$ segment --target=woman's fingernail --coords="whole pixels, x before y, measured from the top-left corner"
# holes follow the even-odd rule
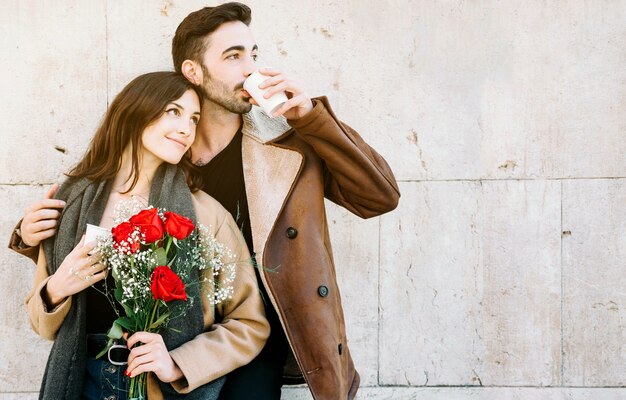
[[[124,373],[127,377],[131,377],[131,373],[127,370],[125,370]]]

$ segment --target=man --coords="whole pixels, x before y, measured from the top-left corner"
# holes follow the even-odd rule
[[[248,365],[230,373],[220,396],[224,399],[280,399],[281,383],[307,383],[315,399],[353,399],[360,383],[347,344],[342,306],[336,279],[324,205],[324,196],[364,219],[395,209],[400,195],[393,174],[384,159],[368,146],[356,132],[336,118],[326,98],[311,99],[300,83],[276,69],[260,69],[269,78],[260,86],[269,88],[267,98],[277,91],[286,91],[289,100],[271,117],[254,107],[256,103],[243,88],[244,79],[258,68],[255,63],[258,49],[250,30],[251,12],[247,6],[237,3],[227,3],[216,7],[206,7],[187,16],[177,28],[171,47],[175,68],[201,89],[204,95],[201,118],[192,150],[192,159],[202,177],[202,189],[220,201],[235,217],[259,266],[256,271],[272,330],[269,340],[260,355]],[[54,203],[54,187],[42,202],[28,209],[22,224],[23,243],[14,235],[13,248],[36,245],[44,238],[54,234],[54,221],[62,204]]]

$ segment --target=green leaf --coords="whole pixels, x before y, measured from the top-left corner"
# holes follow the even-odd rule
[[[167,261],[166,253],[164,247],[159,247],[161,248],[156,249],[154,253],[155,258],[157,263],[157,265],[166,265]]]
[[[127,317],[131,317],[131,318],[135,316],[136,315],[131,307],[125,304],[122,304],[123,307],[126,315]]]
[[[123,334],[122,326],[120,325],[118,321],[120,319],[118,319],[113,322],[113,324],[106,335],[111,339],[118,339],[122,338]]]
[[[130,318],[126,317],[119,317],[115,322],[123,328],[130,332],[134,332],[138,330],[136,327],[135,321]]]
[[[151,331],[151,330],[159,327],[166,319],[170,314],[170,312],[166,312],[166,313],[162,315],[148,327],[148,330]]]
[[[117,268],[115,268],[111,267],[111,272],[113,277],[115,281],[115,282],[119,282],[120,278],[119,272]]]
[[[118,303],[121,302],[123,293],[122,289],[120,287],[116,287],[114,291],[114,295],[115,299]]]
[[[174,255],[171,260],[167,263],[167,266],[171,268],[173,270],[174,270],[173,265],[177,258],[177,255]]]

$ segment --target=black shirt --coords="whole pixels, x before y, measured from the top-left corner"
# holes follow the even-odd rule
[[[206,165],[199,166],[198,170],[202,177],[202,190],[217,200],[233,217],[242,232],[250,253],[254,255],[249,213],[243,172],[242,149],[242,129],[240,128],[229,144]],[[260,282],[259,268],[255,268],[255,272],[265,307],[266,315],[271,327],[271,333],[267,343],[259,357],[279,363],[284,363],[287,350],[287,341],[276,312],[272,306],[264,286]]]
[[[108,291],[112,293],[115,288],[115,282],[110,270],[106,279],[106,288],[104,280],[96,283],[86,291],[87,312],[86,313],[86,333],[106,333],[111,327],[113,322],[118,317],[111,303],[104,294]],[[123,307],[113,300],[112,300],[120,315],[125,315]]]
[[[229,144],[207,164],[202,166],[197,167],[202,179],[202,190],[217,200],[233,217],[242,232],[250,253],[253,254],[253,249],[252,236],[244,180],[241,148],[242,138],[242,132],[240,128]]]

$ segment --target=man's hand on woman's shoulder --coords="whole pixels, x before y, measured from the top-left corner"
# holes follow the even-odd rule
[[[54,184],[45,195],[43,199],[27,207],[20,228],[20,235],[24,244],[31,246],[36,246],[44,240],[55,235],[58,221],[61,214],[61,210],[65,207],[65,202],[61,200],[53,199],[59,186],[58,184]]]

